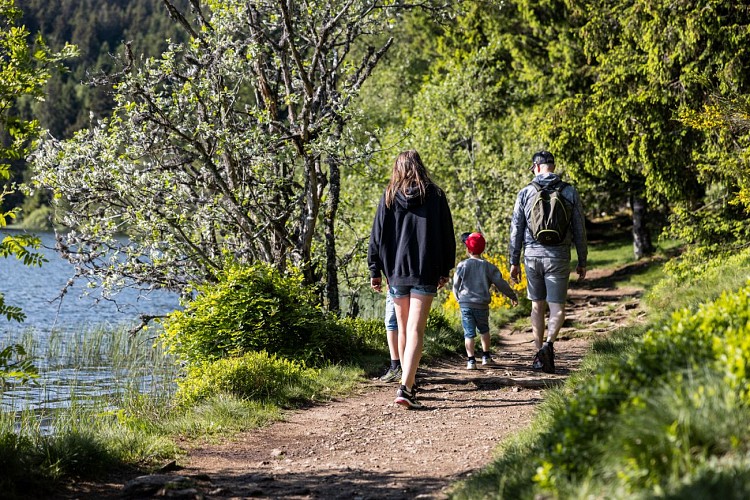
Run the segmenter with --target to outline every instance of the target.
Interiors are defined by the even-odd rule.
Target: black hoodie
[[[386,207],[385,196],[381,197],[373,223],[368,251],[368,264],[371,278],[381,278],[381,271],[385,274],[389,286],[415,285],[437,285],[440,277],[449,277],[450,270],[455,266],[456,246],[452,218],[445,194],[433,184],[429,184],[426,189],[425,198],[420,197],[417,189],[410,190],[407,195],[397,193],[391,207]]]

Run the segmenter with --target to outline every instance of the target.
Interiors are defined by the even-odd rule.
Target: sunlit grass
[[[636,261],[633,253],[632,240],[625,238],[621,238],[589,247],[587,266],[590,269],[605,269],[616,268]],[[574,247],[572,253],[573,268],[578,258]]]
[[[646,296],[646,302],[652,315],[665,319],[674,311],[685,307],[693,309],[703,302],[713,300],[726,290],[736,290],[750,281],[750,248],[746,248],[727,258],[717,261],[707,262],[696,268],[692,274],[692,279],[686,279],[678,277],[668,277],[652,289]]]

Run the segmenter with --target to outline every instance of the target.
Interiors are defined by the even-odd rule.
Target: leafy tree
[[[20,97],[43,99],[43,89],[52,69],[58,66],[59,61],[74,54],[74,48],[69,46],[57,53],[48,50],[41,37],[36,37],[33,43],[29,43],[29,31],[16,23],[22,13],[16,8],[13,0],[0,0],[0,179],[7,180],[10,176],[9,166],[12,161],[24,158],[28,152],[31,140],[38,135],[38,123],[33,120],[24,120],[17,115],[15,104]],[[41,265],[45,258],[32,251],[39,246],[39,240],[30,234],[5,235],[0,243],[0,256],[6,258],[12,256],[22,260],[25,265]],[[0,383],[8,376],[23,376],[32,372],[33,368],[26,360],[12,361],[17,356],[23,357],[25,353],[21,346],[8,346],[0,350]],[[9,320],[22,321],[26,318],[20,307],[5,303],[4,296],[0,291],[0,314]],[[8,220],[16,217],[17,210],[0,210],[0,229],[7,225]],[[5,197],[15,191],[16,185],[4,183],[0,192],[0,206]]]
[[[434,65],[429,79],[417,94],[408,124],[417,142],[424,152],[425,160],[448,193],[452,203],[455,223],[466,231],[481,230],[492,243],[493,252],[504,252],[508,226],[507,221],[512,210],[518,186],[523,183],[528,170],[518,168],[519,152],[525,160],[531,149],[521,151],[525,145],[518,117],[512,110],[520,106],[519,96],[514,94],[514,82],[518,75],[513,68],[514,56],[503,39],[505,32],[513,28],[513,13],[504,6],[478,2],[465,4],[462,16],[444,29],[440,45],[441,59]]]
[[[684,125],[678,118],[682,109],[700,109],[715,90],[720,96],[731,90],[747,92],[748,80],[745,70],[748,62],[748,12],[744,5],[714,0],[699,0],[680,2],[634,0],[617,2],[566,2],[570,8],[580,12],[585,22],[571,28],[570,37],[578,36],[588,62],[587,70],[594,80],[588,92],[566,98],[556,108],[561,120],[548,131],[558,149],[575,151],[581,161],[577,165],[578,170],[594,177],[616,179],[628,187],[634,212],[636,256],[649,252],[650,244],[646,234],[638,234],[640,218],[646,222],[646,204],[665,202],[693,211],[704,204],[707,189],[713,182],[705,164],[720,165],[733,148],[711,146],[712,140],[699,131]]]
[[[97,277],[107,286],[122,286],[126,279],[148,286],[185,290],[190,284],[215,281],[229,256],[242,263],[260,260],[284,268],[290,260],[303,270],[307,283],[317,282],[324,273],[329,309],[338,309],[337,263],[334,231],[340,197],[341,169],[357,159],[348,134],[351,100],[390,45],[390,38],[378,47],[369,47],[358,61],[352,58],[353,43],[386,28],[393,3],[331,0],[310,5],[265,1],[227,1],[191,2],[195,14],[192,22],[167,0],[170,15],[189,32],[190,42],[173,44],[160,58],[148,58],[140,68],[128,51],[122,57],[122,71],[117,76],[114,114],[67,141],[47,140],[34,160],[38,186],[52,189],[60,206],[66,207],[60,221],[74,231],[60,236],[61,249],[78,268],[78,276]],[[314,258],[313,246],[325,246],[325,273]]]

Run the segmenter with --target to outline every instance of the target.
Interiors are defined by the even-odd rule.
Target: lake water
[[[40,380],[33,386],[15,388],[4,392],[0,406],[1,410],[35,409],[64,405],[71,397],[104,393],[116,389],[113,385],[124,376],[106,365],[108,360],[102,358],[100,366],[87,366],[84,370],[71,367],[71,350],[80,350],[92,340],[82,337],[82,333],[98,329],[123,331],[138,324],[140,314],[160,315],[180,308],[177,293],[157,290],[141,297],[136,290],[126,290],[117,295],[116,302],[101,300],[99,288],[89,289],[84,281],[79,282],[60,300],[59,293],[73,275],[73,267],[54,252],[54,233],[37,234],[45,247],[39,251],[50,261],[39,267],[28,267],[14,257],[0,259],[0,291],[4,295],[6,304],[21,307],[26,315],[25,322],[7,321],[5,317],[0,317],[0,349],[23,339],[33,339],[35,364],[40,370]],[[145,389],[154,383],[153,374],[143,373],[141,381]],[[99,335],[97,342],[109,343],[122,341]],[[58,355],[67,359],[54,359]],[[50,356],[52,346],[55,354]],[[0,239],[6,235],[0,232]]]

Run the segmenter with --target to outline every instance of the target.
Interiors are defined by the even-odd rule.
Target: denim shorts
[[[398,329],[397,318],[395,312],[395,308],[392,297],[390,292],[386,292],[385,315],[384,319],[386,331],[397,331]]]
[[[570,260],[535,257],[528,257],[524,259],[527,278],[527,297],[532,301],[544,301],[563,304],[567,301],[567,292],[571,269]]]
[[[460,307],[461,319],[464,332],[464,337],[467,339],[471,339],[477,336],[476,331],[478,330],[480,334],[484,334],[489,333],[490,329],[489,322],[489,309],[477,309],[466,307]]]
[[[388,292],[394,298],[401,298],[410,296],[412,294],[418,295],[433,296],[433,297],[437,295],[437,285],[401,285],[399,286],[390,286]]]

